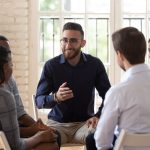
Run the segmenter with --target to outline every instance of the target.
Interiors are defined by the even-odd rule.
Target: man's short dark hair
[[[142,32],[141,32],[137,29],[133,27],[126,27],[117,31],[112,34],[112,40],[114,48],[116,52],[118,51],[124,55],[127,60],[128,60],[130,64],[134,65],[135,64],[143,63],[145,62],[146,46],[146,41],[144,36]]]
[[[4,41],[8,41],[8,40],[5,36],[1,35],[0,36],[0,40]]]
[[[84,32],[81,25],[77,23],[73,22],[66,22],[68,23],[64,24],[63,29],[63,31],[68,30],[75,30],[80,32],[82,36],[83,39],[84,37]]]

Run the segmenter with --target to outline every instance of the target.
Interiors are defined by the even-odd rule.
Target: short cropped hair
[[[144,36],[142,32],[141,32],[137,29],[133,27],[126,27],[117,31],[112,34],[112,40],[114,48],[116,52],[118,51],[124,55],[127,60],[128,60],[131,65],[142,63],[146,62],[145,61],[146,47],[146,41]]]
[[[77,23],[71,22],[66,22],[68,23],[64,24],[63,28],[63,32],[66,30],[75,30],[80,32],[82,36],[83,39],[84,37],[84,32],[81,25]]]

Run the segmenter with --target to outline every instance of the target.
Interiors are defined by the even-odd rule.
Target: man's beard
[[[82,48],[80,46],[78,49],[74,49],[74,48],[66,50],[63,50],[63,52],[65,59],[69,60],[73,59],[77,56],[78,56],[81,51],[80,49]]]

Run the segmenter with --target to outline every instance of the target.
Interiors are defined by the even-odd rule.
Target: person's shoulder
[[[88,60],[86,61],[93,66],[97,67],[95,68],[100,68],[100,69],[104,68],[104,64],[103,63],[98,57],[92,56],[93,55],[83,53],[84,57]]]
[[[12,98],[13,98],[13,97],[10,91],[6,89],[1,87],[0,90],[0,97],[3,97],[9,100]]]
[[[6,89],[2,87],[0,89],[0,95],[5,95],[3,96],[7,95],[5,96],[9,95],[12,95],[11,92]]]
[[[109,94],[110,95],[111,93],[111,97],[114,97],[116,95],[122,95],[124,92],[124,85],[125,87],[124,83],[120,82],[120,83],[114,85],[108,90],[107,94]]]
[[[97,57],[90,54],[83,53],[83,54],[87,59],[89,61],[98,62],[102,63],[100,59]]]
[[[6,112],[8,110],[12,109],[16,107],[13,95],[7,90],[4,88],[0,88],[0,97],[1,103],[0,108],[1,112]]]
[[[0,95],[2,95],[8,92],[5,88],[1,87],[0,88]]]
[[[11,92],[12,92],[12,88],[13,89],[17,86],[16,83],[16,82],[13,76],[11,76],[8,81],[4,83],[4,85],[5,89],[6,89]]]
[[[45,62],[45,65],[49,65],[57,63],[61,62],[60,61],[60,59],[61,55],[57,55],[59,56],[56,56],[50,59]]]

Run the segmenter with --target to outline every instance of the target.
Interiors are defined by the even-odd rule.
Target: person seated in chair
[[[150,70],[149,66],[145,64],[146,46],[146,41],[144,36],[142,32],[137,29],[133,27],[128,27],[120,29],[112,34],[112,40],[114,48],[116,53],[118,64],[124,71],[126,71],[121,82],[111,88],[106,94],[104,105],[101,117],[99,121],[95,132],[95,136],[96,146],[98,150],[104,150],[111,148],[113,139],[114,132],[120,134],[121,129],[125,129],[132,133],[150,133],[150,118],[149,120],[150,114]],[[137,150],[143,150],[143,148],[138,148],[125,147],[126,150],[132,149]]]
[[[8,81],[3,84],[4,88],[13,94],[16,104],[17,113],[18,123],[19,123],[20,135],[22,138],[29,137],[33,136],[34,135],[39,131],[40,131],[42,127],[42,129],[46,128],[47,130],[48,126],[47,126],[43,123],[41,119],[39,119],[36,121],[28,114],[27,113],[24,108],[19,92],[15,79],[13,76],[11,76]],[[11,50],[10,46],[9,41],[5,36],[1,35],[0,36],[0,46],[3,46],[10,50]],[[55,130],[53,130],[58,137],[57,140],[59,147],[60,145],[60,134]]]
[[[52,108],[48,115],[48,125],[55,128],[59,131],[61,135],[61,139],[62,143],[66,143],[70,142],[79,143],[85,144],[85,140],[88,135],[94,131],[100,116],[103,105],[103,100],[101,105],[96,113],[94,111],[95,92],[95,88],[96,88],[101,98],[104,99],[105,94],[110,87],[110,83],[104,66],[102,62],[97,58],[88,54],[82,52],[81,48],[85,47],[86,41],[84,38],[84,32],[81,25],[77,23],[73,22],[67,22],[63,27],[62,33],[62,37],[60,40],[62,54],[59,55],[47,61],[44,66],[39,83],[37,88],[35,101],[38,108]]]
[[[28,150],[33,148],[36,150],[42,150],[40,149],[49,150],[58,150],[59,148],[57,142],[57,136],[53,131],[53,130],[46,126],[41,125],[39,124],[38,128],[41,130],[34,135],[29,138],[20,138],[18,123],[17,118],[17,114],[16,103],[13,94],[7,90],[6,91],[5,85],[9,80],[12,74],[12,68],[13,66],[11,56],[11,51],[8,49],[2,46],[0,46],[0,130],[4,132],[11,148],[11,150]]]

